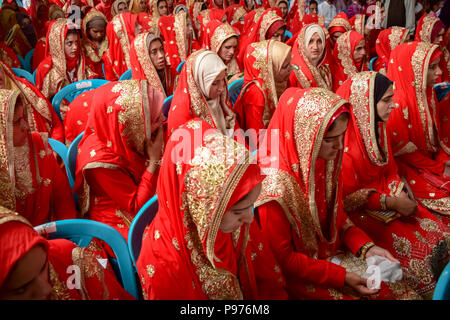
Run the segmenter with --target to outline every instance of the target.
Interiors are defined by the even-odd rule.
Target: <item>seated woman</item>
[[[158,24],[162,39],[164,40],[164,47],[166,54],[166,60],[170,68],[173,79],[178,75],[177,68],[181,62],[186,60],[192,52],[192,40],[193,34],[192,23],[188,15],[182,10],[180,12],[171,16],[163,16],[159,19]]]
[[[438,82],[450,82],[450,54],[449,49],[445,46],[444,39],[446,31],[446,27],[444,23],[438,18],[432,15],[424,15],[418,22],[416,29],[415,36],[415,41],[419,41],[435,44],[440,46],[440,49],[443,53],[439,66],[442,71],[442,75]]]
[[[270,121],[278,103],[278,99],[287,87],[287,82],[292,70],[291,63],[291,48],[287,45],[281,42],[273,40],[261,41],[250,45],[245,54],[244,65],[244,85],[236,102],[234,108],[241,128],[245,130],[251,129],[256,130],[256,135],[260,134],[259,130],[266,129]],[[252,143],[257,143],[258,139]]]
[[[442,74],[438,64],[442,58],[442,53],[437,46],[423,42],[409,42],[398,46],[392,51],[388,65],[387,76],[395,83],[394,94],[394,100],[399,107],[393,111],[387,123],[387,128],[394,156],[401,176],[405,177],[419,203],[434,213],[448,225],[450,221],[450,189],[449,185],[450,177],[450,149],[448,145],[448,137],[445,135],[448,117],[448,107],[442,108],[436,108],[436,98],[433,86]]]
[[[66,174],[58,165],[51,148],[48,144],[46,134],[35,132],[31,133],[28,126],[27,117],[28,112],[22,99],[17,91],[0,89],[0,108],[1,152],[0,178],[2,182],[2,190],[0,194],[0,205],[18,212],[28,220],[34,226],[56,220],[76,218],[77,212]]]
[[[261,171],[254,158],[245,147],[214,129],[205,121],[197,118],[192,119],[175,131],[172,136],[183,136],[182,147],[184,151],[182,156],[176,151],[180,146],[178,139],[170,139],[166,148],[157,188],[159,207],[157,215],[144,234],[141,252],[137,262],[137,267],[141,282],[145,299],[180,299],[184,300],[223,299],[235,300],[240,299],[287,299],[284,279],[270,249],[261,235],[257,223],[253,222],[252,206],[259,193],[262,179]]]
[[[50,138],[64,142],[64,130],[60,120],[50,103],[34,85],[24,78],[16,76],[10,67],[0,60],[0,89],[20,91],[23,100],[25,109],[27,112],[27,120],[31,132],[47,132]]]
[[[264,11],[257,21],[253,22],[255,20],[248,21],[248,27],[242,35],[239,44],[239,54],[237,60],[241,68],[244,68],[244,61],[246,56],[245,52],[252,43],[259,42],[266,40],[275,40],[282,41],[286,29],[286,25],[283,19],[279,14],[279,10],[271,8]],[[254,16],[258,17],[257,12]]]
[[[139,209],[155,194],[158,165],[161,153],[163,138],[162,123],[164,119],[161,113],[163,98],[162,94],[151,86],[144,80],[126,80],[128,81],[113,82],[96,89],[98,97],[91,106],[83,137],[78,147],[75,184],[74,191],[79,194],[81,213],[90,219],[108,224],[118,230],[127,239],[130,224]]]
[[[147,1],[145,0],[130,0],[129,3],[129,11],[136,14],[139,14],[143,12],[148,12]]]
[[[330,53],[332,53],[333,49],[334,48],[338,38],[343,34],[348,31],[352,31],[352,27],[349,22],[348,18],[345,12],[339,12],[332,20],[328,26],[328,31],[330,39]]]
[[[330,91],[320,88],[299,89],[290,87],[282,96],[268,129],[258,155],[262,170],[266,174],[260,195],[255,205],[258,209],[262,231],[281,266],[281,271],[286,278],[287,290],[291,299],[356,299],[362,296],[380,299],[406,299],[421,298],[402,281],[390,282],[382,282],[380,290],[367,288],[367,279],[361,277],[367,267],[364,259],[377,255],[392,261],[397,262],[388,251],[374,244],[369,236],[353,224],[344,211],[340,183],[340,166],[345,132],[349,118],[347,102]],[[273,144],[272,139],[276,139],[277,144]]]
[[[52,23],[48,31],[46,43],[47,57],[39,64],[36,74],[36,86],[50,102],[56,93],[64,87],[72,83],[90,78],[95,78],[96,76],[89,68],[86,64],[85,57],[80,47],[80,42],[79,35],[76,29],[69,28],[68,19],[58,19]],[[64,118],[65,108],[61,108],[61,113]]]
[[[329,66],[332,74],[332,91],[336,92],[339,87],[350,77],[361,71],[368,71],[368,68],[366,64],[366,48],[364,36],[355,31],[349,31],[340,36],[337,41],[333,51],[333,59]]]
[[[103,79],[104,77],[102,66],[103,62],[102,58],[104,53],[108,48],[108,40],[106,36],[106,27],[108,22],[105,15],[95,9],[91,9],[86,15],[83,20],[82,27],[83,38],[82,39],[82,46],[86,59],[86,63],[93,72],[97,74],[99,79]]]
[[[410,36],[409,29],[401,27],[391,27],[381,31],[378,36],[376,43],[376,48],[377,58],[374,65],[373,70],[381,73],[386,75],[389,58],[392,51],[395,48],[399,45],[408,41]]]
[[[98,258],[106,258],[106,254],[94,242],[89,246],[84,248],[76,246],[73,242],[64,239],[52,240],[47,240],[36,232],[28,221],[16,212],[0,206],[0,259],[2,263],[0,267],[0,300],[110,300],[114,299],[125,300],[130,300],[134,298],[122,288],[116,278],[114,272],[109,264],[105,268],[99,263]],[[73,268],[75,265],[80,272],[79,287],[75,285]]]
[[[440,220],[413,199],[409,198],[404,183],[399,175],[386,133],[386,123],[395,105],[393,99],[393,83],[380,73],[370,72],[362,72],[347,80],[339,89],[337,93],[351,103],[351,118],[345,138],[342,170],[344,209],[350,216],[353,222],[370,236],[376,243],[389,250],[401,263],[404,276],[411,287],[424,298],[431,298],[440,273],[449,261],[446,237],[450,231]],[[387,216],[385,222],[377,212],[387,213],[387,211],[398,212],[391,222]]]
[[[1,23],[3,36],[0,38],[14,51],[16,55],[25,58],[26,54],[36,45],[37,38],[36,37],[36,33],[29,17],[26,13],[20,12],[16,12],[8,8],[2,8],[0,11],[0,21]],[[26,23],[25,19],[27,19],[29,23]]]
[[[305,89],[311,87],[319,87],[330,90],[332,85],[331,83],[332,79],[327,57],[326,40],[325,30],[318,24],[312,24],[302,28],[294,44],[292,51],[292,58],[291,63],[295,66],[288,80],[288,87],[299,87]]]
[[[206,24],[205,29],[211,31],[202,38],[204,39],[203,48],[210,50],[217,53],[227,67],[227,79],[229,79],[235,75],[242,73],[236,60],[238,45],[238,35],[234,29],[229,24],[221,22],[217,20],[212,20]]]
[[[234,130],[238,128],[234,113],[231,108],[231,103],[228,98],[226,86],[226,66],[218,55],[212,51],[204,50],[199,50],[189,56],[183,68],[178,82],[178,86],[174,94],[168,117],[168,135],[170,136],[177,128],[193,118],[199,118],[205,121],[211,126],[219,130],[222,134],[229,135],[233,134]]]
[[[21,68],[21,63],[19,59],[12,49],[8,47],[6,43],[2,41],[0,41],[0,61],[4,62],[5,63],[12,68]]]
[[[164,98],[173,94],[174,79],[166,62],[163,41],[160,37],[154,35],[153,33],[148,32],[137,35],[131,47],[130,54],[130,60],[132,67],[132,79],[147,80],[150,85],[158,90],[163,94]]]
[[[105,75],[105,79],[111,81],[117,81],[123,73],[132,68],[130,60],[130,53],[131,45],[138,34],[141,33],[142,27],[139,22],[139,17],[144,17],[128,12],[126,12],[115,16],[108,24],[106,31],[109,46],[103,56]]]

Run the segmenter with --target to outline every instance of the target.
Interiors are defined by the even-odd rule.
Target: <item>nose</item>
[[[334,149],[338,150],[342,150],[344,146],[344,135],[343,135],[337,139],[336,140],[334,147]]]
[[[251,223],[253,221],[254,217],[253,211],[253,207],[251,207],[244,213],[242,213],[241,218],[241,222],[244,223]]]
[[[437,77],[442,75],[442,71],[439,66],[437,66],[436,71],[436,75]]]

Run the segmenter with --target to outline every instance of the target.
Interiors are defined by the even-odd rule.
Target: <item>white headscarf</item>
[[[305,46],[307,47],[312,36],[317,32],[325,48],[325,34],[323,29],[320,25],[316,24],[311,24],[306,27],[305,34]]]

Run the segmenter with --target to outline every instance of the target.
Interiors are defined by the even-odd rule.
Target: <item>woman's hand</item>
[[[363,278],[357,274],[353,272],[347,271],[346,274],[344,283],[348,286],[355,290],[359,295],[363,296],[372,295],[378,293],[379,289],[369,289],[367,286],[367,279]]]
[[[399,197],[387,197],[386,202],[387,208],[394,210],[398,212],[403,216],[407,217],[415,214],[418,209],[418,207],[417,203],[409,198],[407,194],[403,191],[402,191]]]
[[[443,175],[447,177],[450,177],[450,161],[447,161],[444,165],[444,170]]]
[[[150,162],[150,163],[147,168],[148,172],[154,173],[156,170],[157,166],[156,162],[160,160],[161,159],[161,155],[163,143],[163,128],[161,125],[155,132],[152,136],[151,139],[146,141],[146,145],[145,145],[147,157]]]
[[[384,257],[394,262],[399,262],[399,260],[398,260],[392,256],[390,252],[378,246],[373,246],[366,252],[365,257],[366,258],[377,255],[378,256]]]

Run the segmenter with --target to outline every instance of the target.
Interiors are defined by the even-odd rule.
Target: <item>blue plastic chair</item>
[[[162,110],[163,115],[167,118],[168,118],[168,114],[171,106],[172,98],[173,100],[173,95],[171,95],[164,100]]]
[[[37,69],[35,70],[34,71],[32,75],[33,79],[33,83],[36,84],[36,81]]]
[[[138,287],[136,282],[135,273],[128,249],[127,242],[119,232],[110,226],[99,222],[85,219],[69,219],[44,224],[34,228],[38,233],[49,236],[49,239],[66,239],[71,241],[81,247],[87,247],[91,242],[94,237],[107,243],[113,251],[117,260],[117,264],[120,274],[121,281],[125,290],[137,299],[139,298]]]
[[[450,262],[449,262],[439,277],[439,278],[436,285],[433,296],[433,300],[450,300]]]
[[[53,97],[52,101],[52,105],[55,111],[61,120],[62,122],[62,118],[60,112],[60,105],[63,99],[67,100],[70,104],[78,95],[86,91],[92,90],[97,88],[109,82],[109,81],[101,79],[92,79],[90,80],[84,80],[72,83],[63,88]]]
[[[285,30],[284,36],[285,40],[287,40],[291,38],[292,38],[293,35],[292,34],[289,30]]]
[[[74,182],[74,180],[70,171],[69,166],[68,149],[65,144],[64,144],[57,140],[49,138],[48,141],[49,144],[53,150],[54,151],[60,156],[63,161],[71,188],[73,188]]]
[[[136,215],[131,224],[128,235],[128,247],[131,258],[135,266],[139,257],[142,245],[142,239],[145,228],[152,222],[157,213],[159,207],[157,199],[157,195],[155,195],[142,207]]]
[[[435,93],[436,91],[437,100],[440,101],[446,97],[450,92],[450,82],[444,82],[446,83],[441,83],[434,85]],[[445,87],[446,84],[446,89]]]
[[[16,68],[12,68],[12,69],[16,76],[18,76],[24,78],[33,84],[35,84],[35,81],[32,74],[29,72],[23,69]]]
[[[127,80],[131,80],[132,78],[132,71],[133,70],[129,69],[126,71],[120,76],[119,81]]]
[[[31,49],[26,55],[24,59],[19,56],[18,57],[21,63],[21,65],[22,69],[27,71],[31,73],[32,72],[33,72],[31,65],[31,61],[34,53],[34,49]]]
[[[228,94],[230,99],[233,104],[235,103],[242,89],[244,82],[244,81],[243,77],[232,82],[228,87]]]
[[[185,60],[183,60],[178,66],[176,70],[177,70],[178,73],[181,73],[183,67],[185,63]]]
[[[372,71],[373,71],[374,64],[375,62],[378,58],[379,57],[373,57],[370,61],[369,70]]]
[[[75,178],[75,173],[77,157],[78,150],[78,146],[83,136],[84,132],[82,132],[73,140],[68,149],[67,154],[67,158],[68,166],[69,170],[67,171],[71,178],[69,178],[69,183],[71,183],[72,181],[71,187],[72,189]]]

